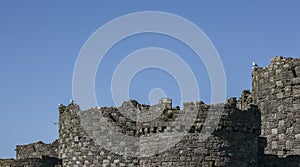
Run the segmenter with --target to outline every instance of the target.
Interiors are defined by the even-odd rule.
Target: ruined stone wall
[[[33,143],[25,145],[17,145],[16,150],[16,159],[0,159],[0,166],[3,167],[55,167],[59,167],[61,163],[61,161],[58,157],[58,152],[57,154],[58,148],[58,140],[57,140],[52,143],[48,144],[46,144],[40,141],[40,142]]]
[[[57,158],[45,156],[43,156],[39,158],[32,158],[22,159],[16,160],[17,164],[16,167],[61,167],[61,160],[60,160]]]
[[[202,102],[196,102],[184,103],[183,111],[178,107],[172,108],[172,99],[163,99],[157,104],[152,106],[141,104],[133,100],[125,102],[119,107],[92,108],[82,112],[77,104],[72,103],[67,106],[59,105],[59,139],[51,144],[45,144],[41,142],[17,146],[16,159],[0,159],[0,166],[19,167],[46,167],[53,166],[57,167],[118,166],[186,166],[222,167],[229,166],[249,167],[300,166],[300,63],[300,59],[277,57],[272,59],[271,64],[263,68],[255,67],[252,73],[252,93],[248,90],[243,91],[240,99],[230,98],[225,105],[219,104],[207,105]],[[125,135],[138,138],[138,142],[113,140],[104,137],[108,135],[114,139],[115,134],[97,133],[98,128],[102,128],[105,123],[116,132]],[[146,155],[121,155],[108,151],[105,147],[118,152],[118,148],[122,148],[119,153],[133,148],[128,146],[138,144],[144,145],[139,149]],[[181,115],[193,116],[192,110],[196,110],[195,120],[193,120],[191,126],[174,124],[174,121],[186,121]],[[216,127],[212,126],[215,119],[209,115],[222,116],[220,121]],[[201,140],[206,131],[211,129],[215,131],[205,140]],[[176,143],[166,150],[163,146],[172,142]],[[185,137],[180,136],[180,132],[186,132]],[[104,145],[99,145],[99,141],[104,141]],[[147,155],[151,152],[156,154]],[[88,127],[84,130],[83,126]],[[177,142],[178,138],[182,139]]]
[[[16,159],[0,159],[0,166],[3,167],[61,167],[61,160],[60,160],[57,158],[45,156],[41,156],[40,158],[34,158]]]
[[[62,159],[62,165],[65,167],[99,166],[109,166],[113,165],[122,166],[136,166],[139,162],[135,159],[130,158],[125,159],[121,156],[112,153],[102,148],[95,143],[86,133],[83,129],[80,122],[79,115],[80,110],[78,105],[72,103],[66,107],[64,106],[60,106],[59,111],[60,111],[59,126],[59,158]],[[103,108],[104,111],[109,110],[113,111],[113,108]],[[90,109],[91,112],[97,109]],[[108,112],[105,113],[109,114]],[[113,121],[113,119],[110,120]]]
[[[57,158],[58,156],[57,152],[58,148],[58,140],[57,140],[52,143],[48,144],[46,144],[40,141],[38,142],[25,145],[17,145],[16,150],[16,159],[37,158],[41,158],[39,157],[46,156],[53,157]]]
[[[178,143],[166,151],[152,157],[141,159],[140,162],[141,166],[216,166],[257,166],[257,153],[258,149],[257,142],[257,137],[260,132],[260,123],[259,119],[260,115],[256,107],[241,111],[233,104],[226,104],[224,112],[222,113],[222,117],[216,129],[208,139],[204,141],[200,140],[202,135],[201,130],[203,129],[204,121],[209,121],[207,115],[207,111],[218,109],[218,107],[215,108],[210,105],[200,104],[199,113],[195,122],[194,126],[192,126],[187,135]],[[170,132],[180,130],[176,127],[166,128],[165,130]],[[148,144],[150,148],[152,144],[155,145],[155,142]],[[187,103],[184,107],[188,107]]]
[[[52,167],[59,167],[61,163],[61,161],[58,157],[58,152],[57,154],[58,148],[58,140],[57,140],[52,143],[48,144],[46,144],[40,141],[40,142],[33,143],[25,145],[17,145],[16,150],[16,159],[0,159],[0,167]]]
[[[12,167],[16,166],[16,160],[14,159],[0,159],[0,166],[3,167]]]
[[[298,58],[294,59],[290,58],[276,57],[272,59],[271,64],[263,68],[253,68],[252,79],[253,102],[258,105],[262,115],[261,119],[262,123],[262,129],[261,136],[266,138],[266,146],[264,150],[265,154],[273,154],[282,157],[290,155],[300,155],[300,89],[300,59]]]
[[[245,110],[241,110],[237,108],[237,101],[231,98],[228,103],[223,106],[224,112],[217,112],[218,105],[207,105],[201,102],[191,103],[185,103],[184,108],[197,106],[197,117],[192,127],[177,126],[173,126],[172,122],[177,119],[180,113],[185,112],[186,109],[173,108],[169,104],[160,103],[154,106],[142,105],[134,101],[125,102],[121,107],[117,108],[113,107],[93,108],[86,111],[80,111],[79,106],[73,103],[67,106],[60,106],[59,137],[59,157],[62,161],[63,166],[165,166],[256,166],[258,162],[257,153],[258,150],[257,137],[260,133],[260,113],[256,106],[250,106]],[[128,156],[124,157],[113,153],[99,146],[87,133],[82,127],[82,124],[99,126],[103,124],[106,120],[112,128],[117,131],[130,136],[139,137],[142,144],[146,145],[149,150],[158,152],[153,155],[139,158]],[[221,114],[222,118],[213,134],[205,141],[200,140],[203,134],[200,134],[204,124],[213,120],[208,120],[208,111]],[[166,151],[161,152],[161,148],[157,147],[157,142],[171,142],[177,138],[176,133],[184,130],[188,130],[186,136],[179,142]],[[158,135],[163,138],[168,138],[171,133],[172,137],[167,141],[152,141],[146,140],[149,136]],[[150,121],[137,123],[127,117],[134,117],[145,120],[153,116],[153,111],[155,114],[155,119]],[[116,141],[106,141],[107,145],[112,151],[117,147],[122,146],[122,142],[117,144]],[[85,115],[91,117],[88,121],[84,119],[84,121],[78,118]],[[124,150],[128,149],[124,140],[123,147]],[[99,135],[100,140],[107,140]],[[103,118],[99,117],[99,113],[103,114]],[[131,113],[125,116],[124,113]]]

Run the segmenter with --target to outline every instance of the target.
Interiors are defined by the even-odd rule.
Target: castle
[[[92,108],[82,112],[79,106],[73,102],[67,106],[59,105],[59,138],[52,143],[46,144],[39,142],[26,145],[18,145],[16,149],[16,159],[0,159],[0,167],[15,167],[24,166],[28,167],[45,166],[65,167],[112,166],[186,166],[221,167],[227,166],[246,167],[300,166],[300,58],[286,58],[277,56],[272,59],[271,64],[263,68],[257,67],[252,70],[252,93],[248,90],[243,91],[240,99],[230,98],[224,105],[216,104],[208,105],[201,102],[192,102],[184,103],[182,111],[179,107],[172,107],[172,99],[163,99],[157,104],[152,106],[141,104],[133,100],[125,102],[119,107],[112,107]],[[146,155],[133,156],[130,152],[137,153],[129,149],[127,141],[110,140],[100,135],[100,141],[95,140],[91,135],[95,129],[84,129],[83,126],[104,124],[108,123],[114,130],[125,135],[138,138],[143,145],[139,150]],[[171,123],[181,118],[182,113],[188,115],[191,108],[196,111],[196,117],[191,126],[178,126]],[[136,116],[137,112],[142,112],[145,117],[153,117],[153,112],[157,112],[155,119],[148,122],[136,122],[127,117]],[[210,126],[211,118],[210,113],[219,115],[221,119],[216,127]],[[205,140],[200,139],[204,130],[209,130],[214,127],[212,134]],[[146,140],[156,135],[167,139],[167,143],[158,143],[163,141],[154,139]],[[177,143],[179,136],[175,136],[186,130],[188,131]],[[121,155],[116,153],[125,151],[129,151],[128,155]],[[166,149],[162,146],[174,142],[171,147]],[[124,115],[120,110],[126,111],[130,115]],[[89,115],[89,119],[82,119],[85,115]],[[100,143],[106,140],[105,145],[98,145]],[[100,113],[104,116],[99,118]]]

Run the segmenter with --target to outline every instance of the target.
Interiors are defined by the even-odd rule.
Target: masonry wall
[[[72,102],[69,106],[59,105],[59,139],[53,143],[47,144],[40,142],[17,146],[17,159],[0,159],[0,166],[20,167],[53,166],[57,167],[106,166],[188,166],[220,167],[230,166],[249,167],[300,166],[300,63],[300,59],[276,57],[272,59],[271,64],[263,68],[254,68],[252,74],[252,93],[248,90],[243,91],[240,99],[230,98],[224,105],[220,104],[207,105],[202,102],[196,102],[184,103],[183,111],[178,107],[173,108],[171,99],[163,99],[157,104],[152,106],[141,104],[133,100],[125,102],[119,107],[92,108],[82,112],[79,106]],[[107,151],[103,146],[115,151],[120,145],[122,149],[120,153],[132,148],[127,145],[130,141],[109,140],[103,136],[108,134],[98,134],[97,129],[107,122],[109,127],[122,134],[139,138],[141,143],[145,145],[141,150],[145,149],[156,154],[138,158],[128,154],[124,156]],[[191,115],[190,109],[197,110],[196,118],[191,126],[171,124],[176,120],[181,119],[179,114]],[[211,123],[216,120],[209,117],[209,113],[222,117],[211,136],[205,141],[201,140],[203,130],[212,129]],[[176,133],[187,130],[187,134],[178,142],[168,150],[162,152],[162,147],[157,147],[157,141],[165,144],[172,142],[181,137]],[[162,138],[172,137],[166,141],[160,140],[149,141],[145,139],[158,135]],[[106,145],[98,145],[99,140],[104,141]],[[95,133],[97,138],[90,136]],[[89,128],[84,130],[82,125]]]
[[[292,166],[299,165],[300,135],[299,112],[300,106],[300,78],[300,63],[299,59],[275,57],[269,66],[262,68],[257,68],[253,69],[253,94],[248,91],[243,91],[241,98],[237,100],[234,98],[229,99],[225,105],[225,109],[219,124],[212,135],[204,142],[199,141],[199,136],[205,121],[207,121],[207,114],[213,105],[207,105],[201,102],[189,103],[184,104],[184,107],[194,107],[197,103],[198,115],[196,120],[186,136],[178,143],[169,150],[148,157],[142,158],[123,157],[106,150],[95,143],[81,126],[82,120],[79,119],[79,115],[93,116],[92,118],[84,123],[86,125],[92,124],[99,125],[103,124],[104,119],[117,131],[127,135],[138,137],[142,139],[158,133],[164,136],[164,132],[175,132],[183,129],[186,127],[171,126],[170,122],[177,118],[178,114],[185,111],[178,108],[172,108],[170,101],[166,104],[162,103],[152,106],[139,104],[135,101],[130,101],[126,102],[119,108],[112,107],[94,108],[81,112],[78,105],[72,103],[67,106],[60,106],[60,123],[59,156],[63,161],[63,166],[184,166],[283,166]],[[150,122],[137,123],[128,118],[146,119],[153,118],[153,115],[160,115]],[[159,148],[156,147],[155,142],[147,142],[147,146],[159,152]],[[113,147],[121,144],[107,141],[108,145],[113,149]],[[119,110],[124,110],[127,115],[121,114]],[[99,118],[99,113],[103,114],[104,118]]]
[[[40,141],[38,142],[25,145],[17,145],[16,148],[16,159],[0,159],[0,167],[52,167],[57,166],[57,167],[61,164],[61,160],[58,157],[57,150],[58,152],[58,140],[57,140],[52,143],[48,144],[46,144]]]
[[[0,166],[3,167],[61,167],[61,160],[60,160],[57,158],[45,156],[41,156],[40,158],[34,158],[16,159],[0,159]]]
[[[67,106],[60,106],[59,109],[60,114],[59,123],[59,158],[62,159],[62,165],[65,167],[99,166],[111,166],[115,165],[120,166],[134,166],[138,165],[138,160],[130,157],[125,159],[121,156],[112,153],[106,150],[95,144],[95,143],[86,133],[81,126],[79,116],[80,109],[78,105],[72,103]],[[109,113],[104,111],[112,111],[113,113],[113,108],[108,108],[104,107],[103,111],[108,114]],[[98,109],[89,109],[90,113]]]
[[[237,101],[233,98],[228,101],[223,107],[222,118],[215,131],[206,141],[199,141],[202,128],[205,121],[208,121],[207,116],[208,111],[220,109],[214,105],[207,105],[201,102],[189,103],[184,104],[185,108],[197,106],[198,117],[186,136],[178,143],[166,151],[160,153],[158,148],[156,146],[156,141],[145,143],[148,148],[152,148],[159,153],[151,156],[138,158],[127,156],[126,158],[108,151],[96,144],[94,140],[86,133],[81,126],[80,114],[91,116],[91,120],[87,121],[88,124],[99,125],[103,124],[104,119],[116,130],[122,133],[143,139],[156,134],[164,135],[164,132],[172,132],[181,131],[187,127],[182,127],[170,126],[171,122],[175,120],[180,112],[185,112],[185,110],[179,110],[179,108],[171,108],[169,104],[162,103],[152,106],[139,104],[135,101],[130,101],[126,102],[119,108],[110,107],[96,108],[81,112],[79,106],[73,103],[67,106],[59,106],[60,113],[59,146],[59,157],[62,161],[63,166],[162,166],[242,166],[256,166],[258,162],[257,153],[258,149],[257,138],[260,132],[260,113],[257,107],[252,106],[245,110],[241,110],[237,108]],[[134,117],[139,115],[134,108],[140,108],[139,112],[147,113],[151,116],[151,112],[158,112],[160,116],[151,121],[137,124],[136,122],[125,117],[119,110],[122,109],[129,113]],[[107,141],[108,145],[112,148],[121,144],[113,141]],[[104,118],[99,118],[99,113],[103,114]],[[126,144],[123,149],[126,150]]]
[[[58,140],[57,140],[52,143],[48,144],[46,144],[41,141],[38,142],[25,145],[17,145],[16,150],[16,159],[36,158],[39,158],[43,156],[47,156],[57,158],[58,156],[57,152],[58,150]]]
[[[295,59],[279,57],[272,58],[271,64],[263,68],[257,68],[253,69],[252,78],[252,87],[254,103],[258,105],[262,115],[261,119],[262,123],[262,129],[261,136],[266,138],[266,146],[264,150],[264,154],[270,154],[277,155],[280,157],[285,157],[289,155],[300,155],[300,83],[300,58]]]
[[[222,119],[218,126],[211,136],[206,141],[200,141],[199,138],[204,134],[200,134],[201,129],[201,125],[203,125],[203,116],[207,119],[206,114],[210,107],[206,108],[200,108],[198,118],[187,135],[178,143],[173,147],[166,151],[158,155],[143,159],[140,162],[141,166],[215,166],[239,166],[243,167],[250,166],[257,166],[257,137],[259,133],[259,128],[260,124],[259,121],[253,121],[255,117],[259,117],[259,112],[256,110],[239,111],[235,106],[227,106],[223,114]],[[148,143],[150,147],[152,143]]]
[[[16,160],[14,159],[0,159],[0,166],[3,167],[15,167],[16,165]]]

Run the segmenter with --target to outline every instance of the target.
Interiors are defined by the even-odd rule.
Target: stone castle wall
[[[261,112],[262,129],[261,136],[266,138],[265,154],[273,154],[281,157],[285,157],[289,155],[300,155],[300,83],[300,58],[295,59],[279,57],[272,58],[271,64],[263,68],[253,68],[252,78],[253,100],[255,104],[257,104]]]
[[[143,159],[139,162],[141,166],[257,166],[257,137],[259,133],[259,128],[260,126],[259,119],[255,119],[256,116],[259,117],[259,112],[255,108],[242,111],[236,108],[236,106],[232,104],[226,104],[221,120],[216,129],[208,139],[204,141],[200,141],[201,136],[200,132],[205,121],[209,121],[206,113],[212,108],[208,105],[199,108],[199,114],[194,125],[191,128],[188,134],[178,143],[173,147],[166,151],[155,156]],[[153,143],[148,143],[150,147]],[[213,107],[212,110],[216,110]]]
[[[124,160],[121,156],[109,153],[108,151],[96,145],[94,141],[88,136],[81,126],[79,117],[78,112],[80,112],[79,106],[72,103],[67,106],[60,106],[59,111],[60,109],[59,128],[59,158],[63,161],[62,165],[65,166],[81,167],[82,166],[92,166],[92,164],[95,166],[101,166],[106,164],[110,164],[114,163],[123,166],[129,166],[129,165],[133,166],[137,165],[137,161],[133,159],[128,159]],[[110,110],[110,108],[105,108],[102,110]]]
[[[58,140],[57,140],[52,143],[48,144],[46,144],[40,141],[40,142],[33,143],[25,145],[17,145],[16,150],[16,159],[0,159],[0,167],[52,167],[61,165],[61,161],[58,157],[57,150],[58,152]]]
[[[260,133],[260,113],[257,107],[251,106],[245,110],[241,110],[236,106],[241,102],[230,98],[228,103],[220,107],[224,108],[224,112],[221,112],[222,118],[213,134],[206,141],[200,141],[201,137],[200,133],[203,127],[205,121],[209,122],[214,120],[208,120],[208,110],[215,114],[219,110],[218,105],[207,105],[201,102],[191,103],[185,103],[184,108],[197,107],[197,117],[192,127],[176,126],[172,126],[172,122],[177,119],[180,113],[185,111],[170,107],[169,103],[162,103],[152,106],[138,104],[135,100],[126,102],[119,108],[109,107],[99,108],[95,108],[85,111],[80,111],[79,106],[73,103],[67,106],[60,106],[60,118],[59,157],[63,162],[63,166],[164,166],[242,166],[257,165],[257,150],[258,152],[257,138]],[[157,154],[145,157],[126,157],[114,154],[95,143],[95,142],[82,127],[82,122],[80,114],[85,114],[91,117],[87,122],[93,125],[102,125],[107,122],[117,131],[131,136],[140,137],[141,142],[150,136],[159,134],[161,138],[172,136],[167,142],[171,142],[176,138],[175,132],[187,130],[187,134],[182,140],[166,151],[162,152],[160,147],[157,147],[157,142],[166,142],[161,140],[155,141],[145,140],[145,144],[150,152],[157,152]],[[119,110],[126,110],[125,113],[132,113],[128,117],[140,116],[137,112],[138,107],[138,112],[142,112],[146,120],[147,118],[147,112],[151,117],[153,108],[160,116],[149,122],[137,123],[129,119],[120,113]],[[111,150],[122,145],[122,143],[117,143],[114,141],[106,141]],[[99,113],[103,113],[103,118],[99,117]],[[128,149],[124,143],[124,150]]]
[[[39,158],[43,156],[56,157],[58,157],[57,151],[58,149],[58,140],[57,140],[52,143],[48,144],[46,144],[41,141],[39,141],[39,142],[26,145],[17,145],[16,148],[16,159],[36,158]]]
[[[44,156],[42,156],[38,158],[34,158],[16,159],[0,159],[0,166],[3,167],[61,167],[61,160],[57,159],[59,158]]]
[[[0,159],[0,166],[3,167],[15,167],[16,165],[16,160],[11,158],[12,159]]]
[[[46,144],[39,142],[27,145],[17,146],[17,159],[0,159],[0,166],[20,167],[53,166],[59,167],[106,166],[190,166],[219,167],[223,166],[254,167],[300,166],[300,63],[300,59],[275,57],[269,65],[263,68],[255,67],[252,73],[252,93],[248,90],[243,91],[240,99],[231,98],[224,104],[207,105],[202,102],[196,102],[184,103],[183,111],[178,107],[173,108],[171,99],[163,99],[157,104],[152,106],[141,104],[133,100],[125,102],[119,107],[92,108],[82,112],[79,106],[72,102],[69,106],[59,105],[59,139],[51,144]],[[109,126],[104,128],[112,128],[115,132],[140,139],[135,143],[129,141],[110,140],[104,136],[115,137],[116,133],[107,134],[102,131],[98,133],[99,128],[105,123]],[[197,118],[191,122],[191,126],[174,124],[173,121],[187,121],[182,118],[182,114]],[[130,149],[134,154],[141,150],[144,155],[135,156],[131,154],[120,155],[113,152],[123,153]],[[209,114],[222,117],[216,128],[211,125],[215,120]],[[214,130],[207,140],[201,140],[205,131]],[[128,146],[140,143],[144,146],[138,150]],[[166,150],[163,146],[171,142],[176,143]],[[176,138],[181,138],[180,131],[187,134],[177,143]],[[196,115],[192,114],[191,109],[196,111]]]

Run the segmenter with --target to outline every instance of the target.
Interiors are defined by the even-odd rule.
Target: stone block
[[[281,69],[276,69],[275,72],[276,76],[280,76],[281,72],[282,72]]]
[[[295,110],[300,110],[300,104],[293,104],[294,111]]]
[[[278,134],[278,130],[275,128],[271,130],[272,134],[273,135],[277,135]]]
[[[285,121],[283,120],[279,120],[278,125],[279,129],[280,128],[284,127]]]
[[[101,162],[104,164],[109,164],[111,162],[109,160],[105,159]]]
[[[296,149],[294,149],[294,154],[299,155],[300,155],[300,149],[298,148]]]
[[[292,79],[292,83],[295,85],[300,85],[300,77],[296,78],[294,78]]]
[[[283,98],[283,94],[284,93],[280,92],[276,94],[276,97],[280,99]]]
[[[277,108],[279,113],[282,113],[284,110],[284,106],[283,105],[279,105],[281,106],[277,106],[279,107]]]
[[[276,86],[279,87],[283,87],[283,82],[281,81],[276,81]]]
[[[271,147],[272,145],[272,149],[277,149],[278,146],[277,141],[272,141],[271,145],[272,143]]]
[[[300,76],[300,66],[296,66],[298,67],[295,67],[295,71],[297,76]]]
[[[115,159],[113,162],[113,163],[117,164],[121,161],[119,159]]]
[[[278,137],[279,137],[279,141],[281,141],[285,139],[285,135],[283,134],[279,134]]]
[[[297,85],[293,86],[293,96],[296,97],[300,96],[300,85]],[[300,75],[300,74],[299,73],[299,75]]]

